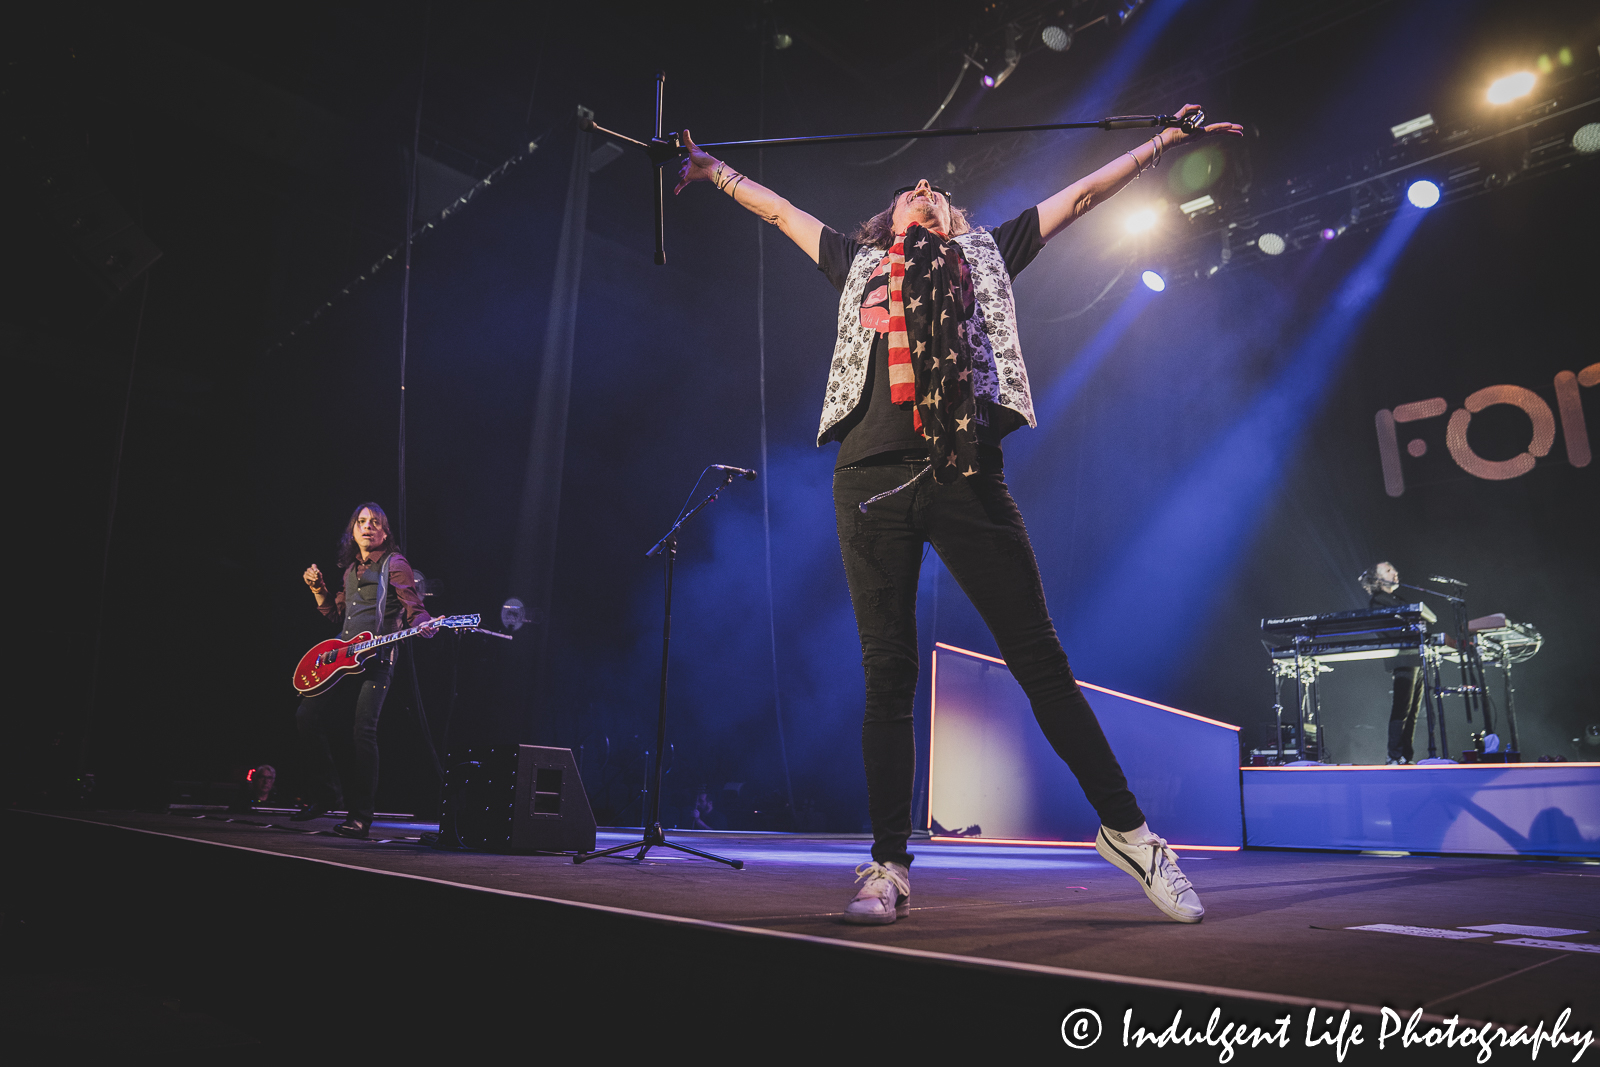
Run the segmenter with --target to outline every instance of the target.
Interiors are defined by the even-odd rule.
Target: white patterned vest
[[[996,242],[988,232],[979,230],[955,237],[969,264],[976,302],[974,314],[964,326],[972,354],[974,394],[1019,413],[1031,427],[1036,425],[1026,371],[1020,351],[1010,277]],[[817,442],[819,446],[830,440],[830,431],[859,404],[878,331],[860,324],[860,303],[868,280],[886,252],[870,246],[861,248],[851,265],[840,299],[837,341],[831,364]]]

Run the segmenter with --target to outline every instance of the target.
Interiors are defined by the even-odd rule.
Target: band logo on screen
[[[1466,397],[1463,406],[1450,413],[1445,426],[1445,445],[1456,464],[1470,475],[1487,480],[1504,480],[1519,477],[1534,469],[1538,458],[1549,454],[1555,441],[1558,415],[1568,461],[1572,467],[1586,467],[1592,459],[1580,390],[1600,384],[1600,363],[1593,363],[1576,373],[1563,370],[1553,380],[1557,411],[1553,412],[1548,402],[1532,390],[1516,385],[1495,385],[1480,389]],[[1375,421],[1385,490],[1390,497],[1400,497],[1406,489],[1398,426],[1445,416],[1449,407],[1445,399],[1436,397],[1377,411]],[[1523,451],[1507,459],[1489,459],[1479,455],[1468,441],[1468,428],[1474,415],[1496,405],[1510,405],[1523,411],[1531,422],[1531,436]],[[1415,458],[1426,454],[1430,445],[1420,435],[1406,442],[1404,453]]]

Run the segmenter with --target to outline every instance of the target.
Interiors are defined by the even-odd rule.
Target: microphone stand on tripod
[[[575,853],[573,862],[578,863],[638,848],[633,862],[641,862],[652,847],[666,847],[699,857],[726,864],[737,870],[745,866],[741,860],[726,858],[666,840],[660,822],[661,796],[665,761],[668,666],[674,567],[678,532],[694,515],[711,503],[738,477],[754,480],[756,471],[718,464],[707,469],[722,471],[722,481],[701,501],[678,518],[666,535],[646,553],[646,558],[663,555],[665,570],[665,602],[656,750],[655,786],[648,811],[641,820],[645,830],[641,840],[590,853]]]

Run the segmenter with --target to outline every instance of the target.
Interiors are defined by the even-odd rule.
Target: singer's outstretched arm
[[[1201,136],[1170,126],[1133,149],[1123,153],[1094,172],[1075,182],[1038,204],[1041,236],[1047,242],[1087,212],[1122,189],[1159,159],[1157,141],[1160,153]],[[1234,123],[1216,123],[1204,126],[1204,135],[1243,136],[1243,127]],[[1199,105],[1187,104],[1175,114],[1182,118],[1200,110]]]
[[[775,225],[816,263],[818,259],[822,223],[778,194],[730,168],[698,147],[686,128],[682,135],[690,154],[680,167],[679,180],[674,192],[679,193],[694,181],[706,180],[715,182],[720,189],[731,194],[737,202],[766,221]]]
[[[1171,126],[1038,204],[1041,236],[1047,242],[1095,206],[1117,193],[1145,170],[1158,162],[1163,152],[1200,136]],[[682,134],[690,155],[681,164],[675,193],[679,193],[694,181],[711,181],[747,209],[775,225],[814,261],[818,260],[822,223],[778,194],[734,170],[697,146],[687,129]],[[1203,135],[1243,136],[1243,127],[1235,123],[1216,123],[1205,126]],[[1175,114],[1183,118],[1199,110],[1199,105],[1187,104]]]

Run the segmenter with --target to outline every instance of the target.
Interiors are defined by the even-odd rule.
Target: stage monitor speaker
[[[484,851],[517,853],[594,851],[597,827],[571,749],[503,743],[454,750],[447,754],[441,811],[439,847],[460,847]]]

